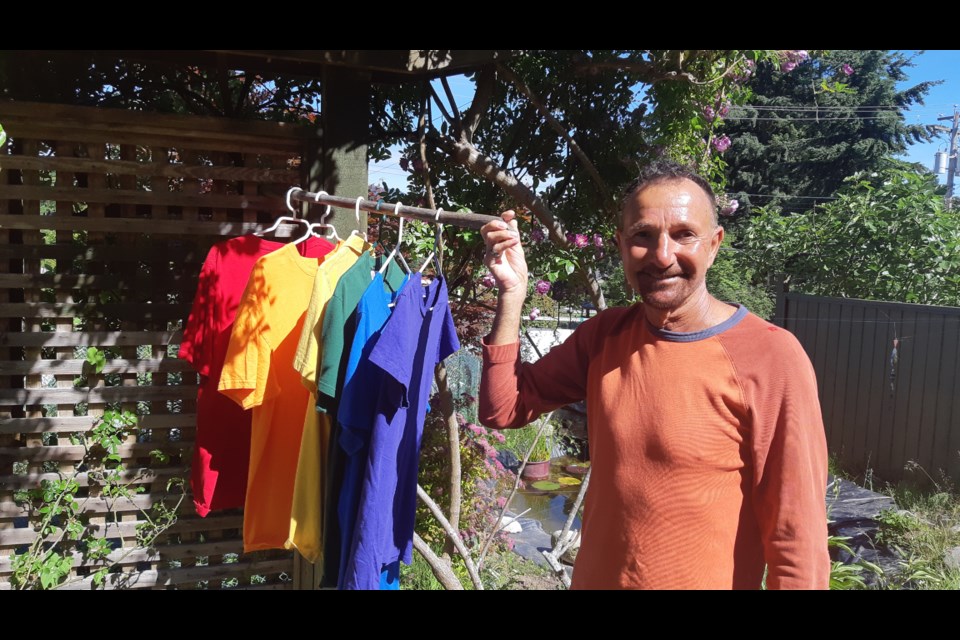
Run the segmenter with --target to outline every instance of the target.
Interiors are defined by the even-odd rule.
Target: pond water
[[[525,481],[526,487],[522,487],[512,501],[509,510],[515,514],[519,514],[529,508],[531,510],[522,517],[534,519],[540,522],[545,532],[549,534],[562,528],[572,508],[580,489],[580,484],[572,485],[561,485],[559,489],[547,491],[539,491],[531,487],[531,482]],[[575,478],[579,480],[583,477],[565,472],[566,465],[579,463],[575,459],[569,458],[554,459],[551,465],[551,473],[549,481],[556,483],[564,478]],[[580,519],[577,515],[573,525],[573,529],[580,529]],[[505,495],[510,495],[508,489]]]

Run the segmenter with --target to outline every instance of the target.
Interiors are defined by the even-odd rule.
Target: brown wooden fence
[[[144,435],[121,448],[125,466],[133,472],[149,463],[148,451],[159,448],[170,455],[168,464],[152,465],[142,481],[148,488],[135,502],[146,507],[163,495],[168,478],[187,475],[195,429],[196,374],[174,357],[203,259],[215,240],[252,230],[284,208],[283,193],[300,179],[305,137],[302,129],[270,123],[240,123],[223,119],[150,115],[136,112],[18,103],[0,103],[0,121],[11,138],[0,152],[0,588],[8,588],[12,552],[30,543],[36,535],[13,498],[15,491],[36,486],[41,479],[72,472],[83,451],[68,439],[71,432],[85,429],[108,408],[123,408],[140,414]],[[137,552],[125,557],[126,585],[141,588],[290,588],[294,561],[288,552],[241,555],[242,512],[232,511],[196,518],[189,497],[182,507],[180,520],[156,548]],[[91,493],[81,473],[81,498],[100,534],[114,540],[117,556],[132,544],[139,511],[122,505],[119,524],[106,522],[106,501]],[[80,387],[85,346],[102,348],[111,356],[103,372]],[[77,576],[89,575],[90,567],[78,556],[74,570]],[[90,589],[89,578],[72,586]]]
[[[809,355],[816,370],[829,447],[846,468],[863,471],[869,469],[884,479],[897,480],[906,477],[921,479],[925,472],[937,480],[941,470],[960,483],[960,308],[817,297],[791,293],[780,297],[777,316],[779,323],[795,334]],[[918,463],[923,469],[908,470]]]

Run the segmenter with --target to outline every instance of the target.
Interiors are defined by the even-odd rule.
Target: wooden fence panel
[[[291,588],[294,563],[290,551],[242,553],[242,516],[239,509],[198,518],[187,494],[177,522],[151,550],[132,550],[137,527],[143,520],[141,509],[171,498],[165,490],[170,479],[188,477],[196,426],[197,375],[176,356],[201,264],[211,245],[219,239],[264,228],[284,206],[283,193],[298,180],[306,133],[294,126],[23,103],[0,103],[0,120],[11,139],[0,150],[0,589],[10,589],[11,557],[36,537],[13,493],[73,472],[84,451],[70,440],[73,433],[87,429],[107,410],[126,409],[140,416],[141,436],[123,443],[119,450],[132,481],[148,490],[117,509],[79,469],[80,498],[99,534],[112,540],[122,573],[111,575],[106,588]],[[68,588],[89,589],[94,566],[76,557]],[[84,361],[89,346],[104,352],[108,361],[101,374],[93,373]],[[168,455],[165,462],[150,460],[153,449]]]

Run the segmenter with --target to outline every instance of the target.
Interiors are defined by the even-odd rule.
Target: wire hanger
[[[310,232],[312,233],[318,229],[331,229],[331,235],[317,234],[326,239],[333,239],[340,243],[341,240],[333,224],[323,222],[332,214],[332,206],[328,204],[325,213],[322,215],[319,223],[310,224]],[[319,202],[320,195],[330,195],[324,191],[318,191],[315,196],[315,202]]]
[[[309,234],[310,225],[308,221],[302,218],[298,217],[297,212],[292,205],[291,196],[295,191],[301,191],[299,187],[294,186],[287,191],[286,198],[286,206],[294,216],[280,216],[271,227],[254,234],[256,237],[262,237],[267,234],[274,232],[278,229],[281,224],[290,222],[299,224],[303,223],[308,230],[307,238]],[[306,238],[301,238],[294,242],[295,244]]]

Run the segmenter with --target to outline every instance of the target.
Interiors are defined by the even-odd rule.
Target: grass
[[[525,590],[533,588],[560,588],[560,582],[545,568],[510,551],[504,550],[490,551],[481,570],[481,579],[486,590]],[[425,560],[415,551],[413,558],[413,562],[409,567],[401,563],[401,589],[406,590],[443,590],[442,585],[436,580],[431,569]],[[460,562],[454,561],[454,570],[466,590],[472,590],[473,586]]]
[[[916,463],[908,463],[907,467],[914,479],[894,483],[883,483],[879,491],[893,497],[898,509],[885,510],[878,515],[879,530],[873,542],[895,552],[900,558],[900,572],[896,575],[882,575],[877,588],[890,590],[915,589],[960,590],[960,568],[947,564],[946,557],[950,550],[960,546],[960,494],[948,477],[935,478]],[[868,488],[880,483],[869,470],[860,476],[852,477],[844,473],[832,460],[830,471]]]

